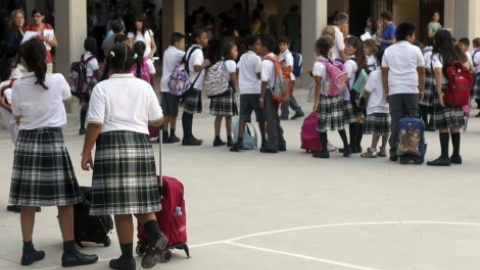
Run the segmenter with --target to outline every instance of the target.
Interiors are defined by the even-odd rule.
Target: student
[[[346,13],[342,12],[340,12],[335,16],[334,21],[334,25],[333,27],[335,31],[334,40],[334,45],[332,50],[333,54],[333,59],[339,59],[343,61],[347,61],[347,57],[345,53],[344,32],[348,33],[348,29],[349,17]]]
[[[378,47],[373,39],[369,39],[365,41],[364,41],[363,45],[364,49],[364,54],[366,58],[368,68],[367,72],[369,73],[374,71],[378,69],[378,62],[376,58],[376,55],[378,51]]]
[[[122,255],[118,258],[110,261],[109,266],[114,269],[135,269],[136,264],[133,255],[133,214],[146,229],[149,236],[148,248],[142,262],[142,268],[151,268],[157,263],[161,251],[165,249],[168,241],[163,233],[159,229],[155,213],[161,210],[156,173],[156,168],[152,146],[149,140],[148,123],[158,126],[163,122],[163,115],[155,94],[150,84],[134,76],[130,71],[134,63],[134,53],[128,45],[118,44],[113,46],[107,58],[107,65],[112,69],[113,73],[110,78],[97,84],[93,92],[87,117],[88,125],[82,155],[82,169],[87,171],[93,168],[92,185],[91,215],[114,215]],[[94,165],[91,151],[96,143],[96,148]]]
[[[208,39],[207,34],[204,30],[196,29],[191,33],[191,42],[192,46],[187,50],[186,54],[188,56],[188,62],[190,81],[193,85],[193,88],[191,92],[183,101],[181,105],[184,111],[182,117],[182,123],[184,132],[184,136],[182,142],[182,146],[199,146],[204,142],[194,137],[192,129],[193,125],[193,115],[202,112],[202,107],[201,92],[204,78],[205,68],[211,65],[210,60],[204,58],[202,49],[208,47]]]
[[[320,135],[321,145],[326,146],[328,142],[327,132],[337,130],[342,140],[345,151],[343,152],[343,156],[347,157],[352,154],[348,143],[348,141],[344,126],[343,96],[340,90],[338,95],[333,97],[328,94],[325,84],[329,82],[328,75],[326,66],[320,62],[317,61],[314,66],[312,72],[315,82],[316,88],[315,101],[313,111],[318,111],[318,125],[317,129]],[[330,39],[323,37],[316,41],[315,47],[315,51],[318,58],[323,58],[331,62],[330,54],[331,56],[333,44]],[[322,151],[313,154],[313,158],[320,158],[327,159],[331,157],[327,147],[322,147]],[[348,91],[346,88],[344,91]]]
[[[286,142],[283,136],[283,130],[280,124],[280,120],[278,115],[278,111],[280,103],[274,99],[271,90],[274,86],[275,82],[275,63],[272,61],[265,58],[270,57],[276,58],[273,52],[275,50],[276,44],[275,38],[270,35],[265,35],[261,37],[261,43],[260,52],[263,58],[261,66],[261,77],[262,87],[261,85],[260,107],[263,108],[267,126],[266,131],[267,135],[267,139],[259,151],[262,153],[276,153],[286,151]]]
[[[174,32],[171,37],[171,44],[165,52],[164,51],[161,85],[161,105],[164,115],[165,120],[163,126],[163,143],[176,143],[181,140],[176,135],[176,126],[179,108],[179,98],[170,94],[170,90],[168,84],[170,77],[176,67],[181,61],[185,54],[185,36],[180,33]],[[170,135],[168,132],[170,127]]]
[[[12,93],[12,112],[20,129],[15,148],[15,152],[9,203],[16,205],[21,205],[21,226],[23,238],[23,252],[21,260],[21,265],[29,265],[45,258],[45,251],[35,250],[32,240],[35,218],[35,213],[38,206],[58,206],[58,219],[63,238],[63,245],[62,266],[67,267],[95,263],[99,258],[95,255],[86,255],[75,249],[73,221],[73,205],[82,202],[79,186],[63,139],[62,128],[67,124],[67,119],[64,104],[71,100],[70,86],[61,74],[46,75],[47,67],[46,59],[47,53],[44,43],[36,39],[31,39],[23,44],[21,48],[21,63],[29,72],[14,83]]]
[[[129,41],[128,37],[122,34],[118,34],[120,35],[115,36],[114,40],[114,44],[123,44],[128,45],[129,43]]]
[[[441,150],[441,155],[438,159],[426,163],[430,166],[450,166],[451,163],[456,164],[462,164],[462,158],[460,155],[460,128],[466,124],[463,115],[463,108],[446,108],[443,99],[444,93],[447,87],[448,82],[446,76],[446,70],[454,61],[460,60],[455,52],[452,37],[449,31],[445,30],[438,30],[434,37],[435,40],[433,49],[432,64],[433,70],[435,77],[435,98],[433,120],[437,129],[439,129],[439,134]],[[451,136],[453,147],[453,155],[449,157],[449,137]]]
[[[460,38],[455,47],[455,49],[463,64],[473,72],[475,71],[475,69],[473,65],[473,61],[472,56],[468,50],[469,50],[470,44],[470,40],[467,38]]]
[[[245,47],[248,48],[248,52],[242,55],[237,65],[238,80],[240,95],[240,118],[238,134],[238,139],[234,146],[229,150],[232,152],[238,152],[244,149],[243,144],[243,137],[244,135],[246,122],[251,122],[251,115],[254,111],[258,123],[261,135],[263,145],[266,139],[265,122],[263,111],[260,107],[259,102],[261,91],[261,83],[260,79],[261,75],[261,67],[262,61],[258,54],[259,54],[261,45],[260,37],[251,35],[246,37],[245,42]]]
[[[364,158],[387,157],[386,147],[390,133],[390,123],[389,106],[385,99],[382,78],[382,73],[381,69],[377,69],[369,74],[369,77],[365,86],[365,96],[367,107],[367,114],[365,130],[365,134],[373,134],[371,147],[367,151],[360,156]],[[383,57],[383,52],[377,52],[376,56],[379,67]],[[377,150],[377,146],[381,136],[382,140],[382,145],[378,154]]]
[[[429,115],[433,112],[433,108],[435,87],[434,81],[435,81],[434,75],[431,66],[432,51],[434,39],[433,38],[429,38],[425,51],[424,56],[426,75],[425,86],[423,98],[419,103],[421,112],[422,119],[427,126],[426,129],[428,131],[435,131],[435,127],[434,127],[432,119],[429,120]]]
[[[385,95],[388,99],[391,119],[391,135],[389,140],[390,150],[390,161],[397,161],[398,157],[396,153],[399,138],[397,126],[399,120],[404,117],[408,110],[419,110],[419,100],[422,100],[424,94],[425,80],[425,60],[420,49],[412,44],[415,39],[415,27],[409,23],[401,23],[396,30],[396,37],[397,43],[389,47],[385,50],[382,62],[382,79],[384,87]]]
[[[381,15],[382,24],[384,25],[384,29],[383,29],[381,38],[377,39],[377,41],[380,45],[380,50],[384,51],[386,49],[393,44],[400,40],[396,39],[396,32],[397,28],[393,21],[393,17],[392,12],[388,11],[384,11]]]
[[[477,106],[480,110],[480,52],[480,38],[475,38],[472,42],[474,49],[474,51],[472,55],[473,65],[475,68],[475,78],[472,93],[472,99],[476,100]],[[480,112],[475,116],[476,117],[480,117]]]
[[[237,67],[235,61],[238,56],[237,46],[232,43],[223,44],[222,53],[221,52],[222,58],[220,61],[224,62],[229,82],[233,89],[229,90],[228,94],[220,97],[214,97],[211,99],[210,110],[210,114],[216,116],[214,124],[215,134],[213,145],[215,147],[227,145],[229,147],[233,147],[232,130],[232,116],[238,115],[238,111],[235,96],[238,87],[236,71]],[[225,118],[226,123],[227,143],[223,142],[220,137],[222,118]]]
[[[294,61],[293,56],[289,49],[290,47],[290,40],[286,37],[279,38],[278,47],[280,51],[279,60],[280,64],[281,62],[282,69],[286,68],[290,69],[290,77],[294,84],[295,82],[295,77],[293,71]],[[304,113],[301,108],[298,104],[294,96],[292,94],[289,104],[281,104],[281,113],[280,120],[288,120],[289,112],[289,106],[295,111],[295,115],[290,119],[293,120],[304,117]]]
[[[81,55],[80,60],[85,62],[87,71],[86,75],[89,86],[89,92],[92,91],[95,85],[100,79],[100,73],[99,64],[97,58],[98,55],[96,39],[92,37],[88,37],[84,42],[84,46],[85,52]],[[88,109],[89,101],[90,97],[90,93],[81,97],[79,100],[81,106],[80,117],[80,126],[79,135],[82,135],[86,133],[85,127],[86,117]]]

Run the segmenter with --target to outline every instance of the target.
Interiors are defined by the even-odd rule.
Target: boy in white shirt
[[[281,63],[282,69],[286,68],[290,69],[290,77],[294,84],[295,82],[295,77],[293,73],[294,59],[292,54],[289,49],[290,47],[290,40],[286,37],[281,37],[278,42],[278,46],[280,51],[279,58],[279,62]],[[289,103],[290,104],[281,104],[281,113],[280,120],[288,120],[289,112],[289,106],[295,111],[295,115],[290,119],[294,120],[299,118],[304,117],[304,113],[301,108],[298,104],[293,94]]]
[[[267,139],[260,149],[260,152],[265,153],[278,153],[278,151],[286,151],[286,142],[283,136],[283,130],[280,124],[280,120],[278,115],[278,111],[280,104],[278,101],[274,100],[271,90],[274,86],[275,82],[275,64],[276,58],[273,52],[275,50],[276,44],[275,38],[270,35],[265,35],[261,37],[261,47],[260,49],[263,60],[261,66],[261,78],[262,84],[260,100],[260,107],[264,108],[264,114],[266,118],[267,130],[266,129]]]
[[[361,155],[364,158],[376,158],[377,156],[386,157],[386,147],[390,131],[389,127],[390,123],[389,106],[385,99],[382,78],[382,73],[381,69],[377,69],[369,74],[369,77],[365,86],[365,96],[367,107],[367,115],[365,129],[365,134],[373,134],[372,141],[372,145],[367,152]],[[383,57],[383,52],[381,51],[375,54],[379,65]],[[380,137],[382,137],[382,145],[380,149],[380,153],[377,154],[377,147]]]
[[[174,32],[171,37],[171,44],[164,53],[163,60],[163,64],[161,84],[161,106],[164,114],[163,135],[163,143],[176,143],[181,140],[175,135],[176,125],[179,107],[179,98],[170,94],[168,84],[171,75],[176,67],[181,61],[185,54],[185,36],[179,32]],[[168,132],[170,126],[170,136]]]

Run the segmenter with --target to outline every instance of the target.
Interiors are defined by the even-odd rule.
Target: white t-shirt
[[[382,72],[380,69],[374,71],[370,73],[365,87],[365,91],[371,94],[367,106],[367,116],[375,113],[389,113],[389,104],[385,100],[384,95],[384,91],[382,79]]]
[[[475,74],[480,73],[480,50],[474,50],[474,52],[472,54],[473,60],[473,64],[475,67]]]
[[[333,59],[339,59],[340,57],[340,51],[342,51],[345,49],[344,36],[343,34],[337,26],[333,26],[333,27],[335,30],[335,38],[334,45],[332,49],[333,55],[332,54]]]
[[[204,69],[199,73],[200,72],[195,72],[194,67],[195,66],[201,66],[204,62],[204,57],[203,53],[202,48],[200,45],[194,45],[188,49],[186,53],[188,58],[189,53],[190,54],[191,49],[197,48],[191,55],[189,61],[189,70],[190,82],[192,83],[196,80],[194,87],[196,90],[201,91],[203,86],[203,82],[205,73],[205,69]]]
[[[292,53],[288,50],[283,53],[280,54],[280,58],[279,60],[281,63],[283,68],[284,67],[289,67],[292,69],[291,78],[292,81],[295,81],[295,76],[293,75],[293,71],[294,61]]]
[[[425,68],[431,70],[431,65],[432,51],[431,51],[424,53]]]
[[[33,72],[29,72],[19,79],[15,81],[12,91],[12,112],[15,117],[21,116],[19,130],[31,130],[41,128],[52,127],[57,128],[64,127],[67,123],[66,113],[63,101],[70,99],[71,97],[70,87],[63,75],[58,73],[46,75],[45,85],[50,89],[46,90],[34,82],[37,80]]]
[[[402,94],[419,94],[419,85],[417,67],[425,67],[425,60],[421,51],[418,47],[411,44],[407,41],[401,41],[388,47],[385,51],[382,62],[382,68],[389,68],[388,77],[389,91],[389,95]]]
[[[267,60],[264,58],[261,65],[261,81],[264,82],[268,82],[267,87],[268,89],[272,89],[274,87],[275,83],[275,78],[274,74],[275,68],[274,64],[271,60]],[[274,57],[275,59],[275,54],[271,53],[266,56]]]
[[[225,66],[227,70],[227,77],[229,81],[231,79],[230,76],[231,73],[235,73],[237,68],[237,65],[235,61],[231,60],[227,60],[226,62],[225,60]]]
[[[378,69],[377,60],[375,56],[376,55],[369,55],[371,56],[366,56],[367,64],[369,71],[372,72]]]
[[[432,60],[433,71],[438,68],[443,69],[443,65],[442,60],[439,54],[437,53],[432,56]],[[448,82],[447,77],[443,76],[443,84],[449,83]],[[436,79],[434,82],[434,85],[436,85]]]
[[[142,41],[145,43],[146,47],[144,55],[144,57],[148,57],[152,51],[152,41],[154,34],[152,30],[148,30],[145,35],[141,32],[139,31],[137,31],[136,37],[133,32],[129,32],[127,35],[127,36],[129,39],[133,39],[133,44],[134,44],[138,41]]]
[[[163,63],[162,73],[161,90],[163,92],[169,92],[170,90],[168,86],[168,83],[169,79],[175,68],[181,61],[185,54],[185,52],[180,50],[173,46],[169,46],[167,50],[164,52]]]
[[[15,143],[18,136],[18,125],[17,125],[12,113],[1,107],[0,108],[0,114],[2,115],[3,121],[4,124],[8,131],[9,131],[12,143]],[[8,103],[11,104],[12,96],[12,88],[8,88],[3,91],[3,95],[5,96]],[[0,83],[0,89],[9,84],[10,80]],[[0,98],[2,97],[1,95]]]
[[[312,74],[315,77],[321,77],[322,86],[321,89],[321,94],[324,95],[328,95],[328,94],[325,88],[325,84],[327,81],[328,80],[327,75],[326,66],[323,64],[317,61],[315,63],[313,67]]]
[[[472,55],[471,56],[470,52],[466,51],[468,52],[465,52],[465,54],[467,58],[471,65],[472,66],[473,66],[473,62]]]
[[[242,55],[237,65],[237,69],[239,69],[239,88],[241,94],[261,94],[261,82],[257,75],[261,73],[262,58],[252,51],[248,51],[248,52]]]
[[[163,114],[156,95],[150,84],[142,80],[137,78],[132,73],[126,74],[112,74],[109,79],[101,82],[96,85],[91,96],[87,118],[88,123],[103,123],[101,132],[118,131],[131,131],[145,134],[149,134],[148,127],[149,121],[155,121],[161,118]]]
[[[94,71],[99,70],[99,64],[97,58],[90,53],[92,52],[86,51],[83,55],[83,61],[85,61],[89,58],[93,56],[94,58],[87,62],[87,77],[91,77],[94,76]]]
[[[349,90],[353,90],[353,86],[355,82],[356,77],[356,73],[358,69],[358,66],[355,60],[354,59],[350,59],[346,61],[344,66],[347,73],[347,75],[349,79]],[[349,101],[350,99],[350,91],[344,91],[344,93],[343,97],[345,101]]]

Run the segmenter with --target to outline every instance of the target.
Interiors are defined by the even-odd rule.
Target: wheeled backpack
[[[318,122],[318,113],[314,112],[307,116],[304,121],[301,130],[301,149],[307,150],[307,153],[314,152],[322,152],[322,146],[320,140],[320,136],[317,130]]]
[[[397,124],[399,138],[397,148],[397,156],[399,157],[402,164],[418,164],[418,165],[423,163],[427,148],[427,145],[425,141],[425,124],[420,116],[416,116],[410,112],[408,112]],[[409,111],[416,111],[414,112],[420,115],[417,109],[413,109]]]

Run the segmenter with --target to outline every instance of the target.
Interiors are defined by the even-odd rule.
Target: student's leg
[[[460,142],[461,138],[460,129],[457,127],[453,128],[450,128],[450,132],[453,146],[453,153],[451,157],[451,162],[455,164],[461,164],[462,162],[461,156],[460,153]]]
[[[193,115],[187,112],[183,112],[182,119],[182,124],[184,132],[183,142],[184,140],[184,142],[188,141],[192,139],[192,131]]]
[[[376,149],[380,138],[380,136],[376,134],[374,134],[372,138],[372,143],[371,147],[372,149]]]
[[[315,158],[322,158],[326,159],[330,158],[330,152],[328,151],[328,147],[326,147],[328,143],[328,139],[327,132],[319,132],[320,140],[320,142],[322,146],[322,151],[317,153],[314,153],[313,156]]]
[[[289,104],[291,109],[294,111],[295,111],[295,115],[291,118],[294,119],[304,116],[304,113],[302,109],[298,104],[295,97],[293,96],[292,96]]]
[[[365,123],[358,123],[358,128],[356,142],[356,150],[360,153],[362,152],[362,148],[361,143],[363,138],[365,125],[363,124]]]
[[[122,266],[130,266],[132,269],[135,264],[135,260],[133,256],[133,243],[134,225],[132,215],[128,214],[124,215],[114,215],[115,225],[122,255],[118,259],[110,260],[110,268],[118,269]]]
[[[167,134],[168,135],[169,128],[170,122],[170,118],[171,120],[170,116],[166,116],[165,114],[164,119],[164,121],[162,125],[162,128],[163,132]]]
[[[261,122],[258,122],[260,133],[262,142],[262,146],[266,141],[266,125],[265,121]]]
[[[22,206],[21,208],[20,217],[21,225],[23,240],[23,248],[21,261],[21,265],[30,265],[36,261],[42,260],[45,256],[45,252],[41,250],[37,251],[34,247],[32,239],[35,220],[36,207]]]
[[[280,119],[284,120],[288,120],[289,112],[289,104],[281,104],[281,114]]]
[[[266,139],[266,125],[265,114],[264,110],[261,109],[259,105],[259,99],[260,95],[251,95],[249,101],[255,113],[259,128],[260,132],[261,139],[261,143],[262,147],[265,145]]]
[[[267,141],[266,139],[264,150],[268,152],[278,152],[278,122],[279,121],[278,116],[278,102],[276,105],[274,100],[270,91],[267,91],[265,98],[264,115],[266,119],[266,127]]]
[[[227,143],[229,147],[233,146],[232,131],[232,116],[225,116],[226,131],[227,135]]]
[[[88,106],[82,106],[82,107],[80,111],[80,127],[79,134],[81,135],[85,134],[85,127],[87,114],[88,110]]]
[[[427,126],[429,122],[428,119],[429,111],[429,107],[422,105],[420,105],[420,107],[421,115],[422,119]]]
[[[222,120],[224,116],[216,116],[215,119],[214,124],[215,134],[215,138],[213,144],[214,147],[223,146],[227,144],[221,140],[220,136],[221,130],[221,126]]]
[[[339,130],[338,132],[342,140],[344,148],[343,153],[344,156],[347,157],[351,155],[352,153],[352,151],[349,145],[347,137],[345,130]]]
[[[357,150],[355,149],[357,144],[356,140],[357,140],[359,124],[355,122],[356,123],[350,123],[349,126],[349,131],[350,147],[352,148],[352,152],[353,151]]]
[[[167,93],[166,92],[169,103],[169,115],[170,135],[170,142],[173,143],[179,142],[181,140],[176,136],[177,116],[178,118],[179,108],[179,101],[178,97],[176,97],[170,94],[171,93]]]
[[[277,114],[276,118],[277,120],[276,126],[277,130],[277,134],[278,150],[281,151],[286,151],[286,142],[284,138],[284,132],[280,122],[280,119]],[[280,105],[280,103],[274,100],[275,109],[278,113],[278,109]]]

